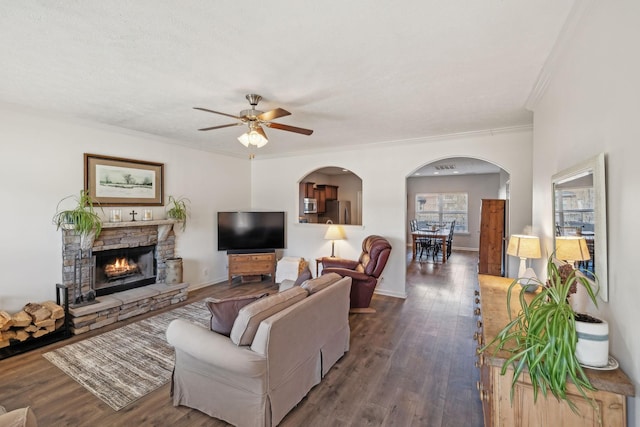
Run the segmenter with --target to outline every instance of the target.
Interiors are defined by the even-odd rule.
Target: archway
[[[335,166],[328,166],[314,170],[301,179],[299,184],[299,222],[306,223],[324,223],[329,220],[334,224],[362,225],[362,179],[348,169]]]
[[[429,252],[420,247],[420,253],[416,252],[411,227],[412,220],[419,220],[419,227],[432,226],[445,227],[455,220],[455,226],[452,239],[449,245],[458,250],[479,251],[480,209],[482,199],[509,199],[509,173],[496,164],[478,158],[462,157],[451,157],[427,163],[421,166],[408,176],[406,184],[407,208],[406,222],[407,238],[407,267],[414,259],[414,254],[417,261],[438,264],[446,260],[446,255],[438,252],[437,241],[433,242],[437,245]]]

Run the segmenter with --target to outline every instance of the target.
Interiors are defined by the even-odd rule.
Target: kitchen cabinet
[[[338,186],[324,184],[320,184],[315,186],[315,197],[318,203],[318,213],[326,213],[326,200],[338,200]]]
[[[318,214],[323,213],[326,211],[326,197],[324,189],[317,188],[321,186],[317,186],[314,192],[314,197],[316,198],[317,202],[317,212]]]
[[[314,189],[314,183],[312,182],[302,182],[301,184],[300,182],[301,193],[304,198],[315,198]]]

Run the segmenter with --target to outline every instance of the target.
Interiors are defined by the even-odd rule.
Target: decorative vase
[[[576,347],[576,356],[579,362],[583,365],[595,367],[604,367],[608,365],[609,357],[609,343],[608,334],[609,330],[607,321],[597,319],[589,315],[578,313],[576,316],[576,329],[578,340]],[[586,321],[580,320],[585,319]]]
[[[165,260],[166,266],[166,278],[165,283],[169,285],[182,283],[183,277],[183,262],[182,258],[169,258]]]

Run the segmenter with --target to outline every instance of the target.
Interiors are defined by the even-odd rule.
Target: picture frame
[[[103,206],[121,206],[125,205],[146,206],[164,206],[164,164],[132,159],[84,153],[84,188],[89,194],[93,201]]]

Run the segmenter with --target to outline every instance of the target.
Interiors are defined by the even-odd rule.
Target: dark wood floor
[[[477,252],[454,252],[446,264],[427,262],[412,262],[410,252],[407,257],[407,286],[408,296],[407,300],[375,295],[372,304],[378,313],[371,315],[350,315],[351,349],[332,369],[325,378],[282,422],[280,426],[482,426],[482,412],[475,386],[478,376],[474,364],[475,343],[472,339],[476,320],[473,315],[473,293],[477,286]],[[43,426],[223,426],[227,424],[185,407],[172,407],[169,395],[169,385],[164,386],[117,413],[43,358],[41,353],[96,334],[91,333],[24,354],[0,361],[0,403],[9,410],[30,405]],[[234,285],[221,284],[193,292],[189,297],[188,303],[207,297],[243,293],[255,288],[276,289],[268,284]]]

